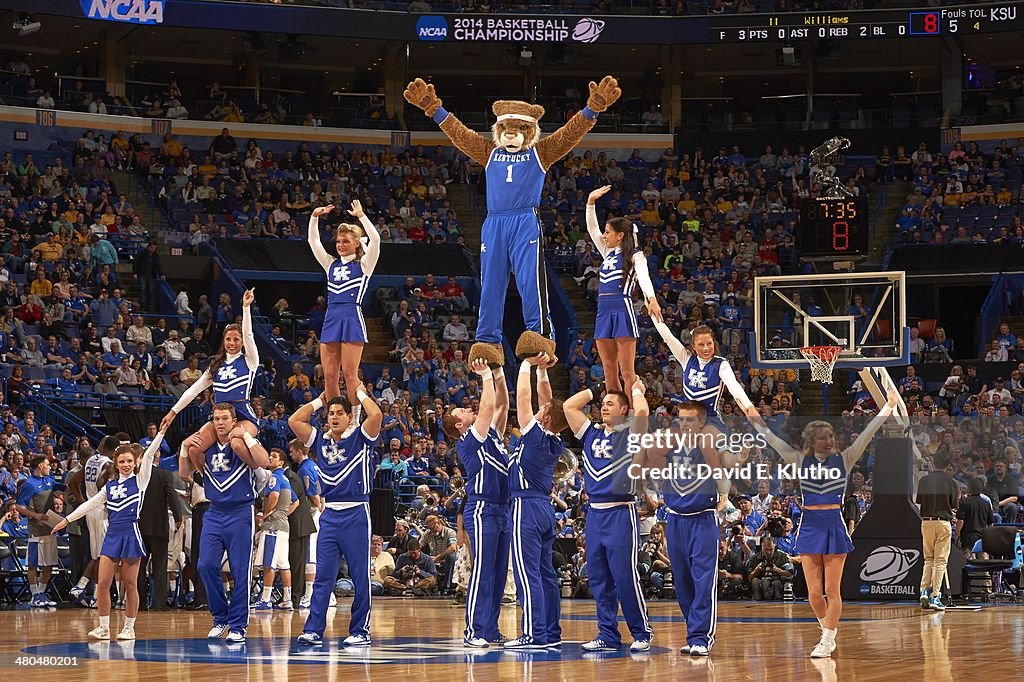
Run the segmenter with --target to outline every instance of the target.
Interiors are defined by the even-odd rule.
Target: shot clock
[[[866,198],[848,198],[810,199],[803,200],[800,205],[800,217],[796,246],[801,258],[807,260],[857,260],[867,255],[869,243],[869,228]]]

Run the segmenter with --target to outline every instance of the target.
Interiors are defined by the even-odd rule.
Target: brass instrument
[[[579,466],[579,460],[575,453],[568,449],[565,449],[560,456],[554,468],[554,485],[561,485],[573,478]]]
[[[450,492],[461,497],[465,494],[466,480],[461,476],[454,476],[449,479],[449,484]]]
[[[585,534],[586,522],[585,517],[577,517],[572,520],[572,526],[574,530],[574,535],[577,537],[581,537]]]

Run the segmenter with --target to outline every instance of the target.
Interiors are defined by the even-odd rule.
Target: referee
[[[920,596],[921,608],[945,611],[941,596],[951,546],[952,534],[951,527],[959,501],[959,488],[947,471],[950,465],[950,457],[943,450],[933,454],[933,471],[922,478],[918,488],[917,501],[921,509],[924,564]]]

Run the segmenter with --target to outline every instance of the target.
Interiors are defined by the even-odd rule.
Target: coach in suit
[[[315,530],[310,502],[298,473],[289,467],[285,467],[285,473],[292,488],[298,498],[298,505],[289,516],[289,563],[292,575],[293,597],[296,602],[305,595],[305,582],[306,560],[308,553],[310,537]]]
[[[182,523],[182,512],[177,493],[174,487],[172,474],[160,468],[158,459],[153,462],[151,477],[140,511],[138,527],[147,551],[147,556],[143,559],[138,578],[138,588],[143,607],[148,604],[146,588],[147,573],[145,569],[147,563],[151,563],[153,595],[152,610],[167,610],[168,583],[167,560],[169,539],[168,508],[173,515],[176,527]]]

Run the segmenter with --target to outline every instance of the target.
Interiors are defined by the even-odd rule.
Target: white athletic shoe
[[[640,652],[646,652],[650,650],[651,646],[651,642],[648,638],[648,640],[635,640],[630,646],[630,651],[635,653]]]
[[[503,647],[509,650],[539,650],[546,649],[548,645],[535,642],[532,637],[524,636],[504,642]]]
[[[310,595],[304,595],[300,598],[298,608],[301,609],[310,609]]]
[[[695,645],[688,647],[689,655],[694,657],[703,656],[705,657],[709,655],[709,651],[708,647],[700,645]]]
[[[226,639],[230,643],[244,643],[246,640],[246,633],[245,629],[231,629]]]
[[[78,601],[82,596],[85,592],[86,588],[77,585],[70,589],[70,596],[72,597],[72,601]]]
[[[822,640],[815,646],[810,655],[811,658],[827,658],[835,651],[836,647],[835,641],[828,641]]]
[[[229,631],[229,626],[226,624],[214,624],[214,625],[208,634],[208,639],[219,639],[223,638],[225,634]]]
[[[274,608],[278,610],[294,610],[293,604],[291,600],[287,600],[278,603]]]
[[[602,638],[597,638],[581,645],[581,649],[592,652],[607,651],[614,651],[618,649],[618,646],[614,646],[607,643]]]
[[[313,632],[304,632],[297,637],[297,642],[300,644],[312,646],[319,646],[323,644],[323,640],[321,636]]]
[[[478,637],[472,638],[464,638],[464,647],[473,648],[477,648],[481,649],[489,647],[489,644],[485,639]]]
[[[136,638],[134,628],[126,625],[122,630],[117,636],[117,640],[135,640]]]
[[[90,637],[101,640],[110,640],[110,632],[109,627],[105,626],[98,626],[88,633]]]
[[[684,645],[679,649],[679,653],[682,655],[689,655],[691,649],[690,645]]]
[[[371,645],[371,641],[369,637],[365,635],[352,635],[344,639],[344,645],[350,647],[369,646]]]

